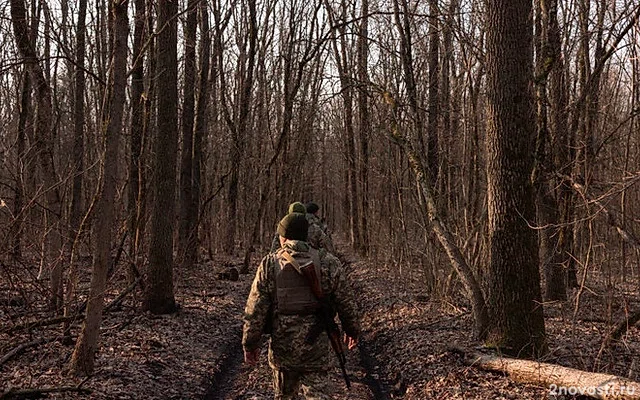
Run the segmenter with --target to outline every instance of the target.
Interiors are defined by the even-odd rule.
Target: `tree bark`
[[[438,121],[440,116],[439,67],[440,63],[439,56],[439,23],[438,0],[429,0],[429,29],[428,82],[428,108],[427,131],[427,155],[429,170],[429,180],[434,190],[437,186],[440,165],[439,158],[439,138]]]
[[[369,84],[368,65],[369,45],[368,28],[369,0],[362,0],[360,29],[357,46],[358,54],[357,66],[359,83],[358,88],[359,135],[360,147],[360,197],[361,201],[359,210],[361,237],[359,249],[361,254],[366,256],[369,251],[369,187],[369,143],[372,129],[371,124],[368,98],[369,94],[368,88]]]
[[[189,0],[187,7],[187,18],[184,30],[184,73],[182,119],[182,145],[180,175],[179,216],[178,243],[178,260],[184,269],[191,267],[197,260],[193,259],[194,253],[191,249],[195,245],[193,231],[193,226],[196,221],[192,219],[193,195],[193,162],[194,140],[195,93],[196,75],[196,60],[197,2],[202,0]]]
[[[17,162],[14,205],[13,210],[14,219],[11,225],[9,234],[9,238],[11,245],[10,252],[13,258],[22,258],[22,243],[24,218],[25,218],[24,208],[25,196],[24,167],[27,161],[25,151],[27,136],[26,132],[28,123],[32,120],[31,92],[32,92],[31,78],[29,72],[25,69],[22,80],[22,85],[20,96],[20,107],[17,132]]]
[[[143,42],[147,36],[145,27],[147,10],[145,0],[135,0],[135,12],[133,46],[133,58],[131,76],[131,125],[130,154],[128,175],[129,179],[127,211],[128,209],[128,220],[130,260],[127,266],[127,279],[131,284],[139,275],[138,258],[141,243],[140,228],[143,205],[143,181],[144,169],[142,157],[145,129],[145,104],[148,100],[149,93],[145,93],[144,84],[144,69],[145,55],[143,49]]]
[[[557,67],[560,55],[560,38],[557,23],[557,0],[536,2],[536,73],[537,133],[534,167],[532,178],[536,195],[536,206],[538,219],[541,268],[545,276],[545,290],[544,294],[547,301],[563,301],[567,299],[566,282],[566,273],[563,254],[559,250],[559,237],[555,227],[559,225],[560,215],[560,209],[556,191],[554,190],[555,180],[554,173],[556,169],[550,130],[547,90],[548,75]]]
[[[157,39],[158,98],[157,127],[157,136],[155,142],[155,172],[153,185],[154,195],[154,205],[151,218],[151,234],[149,253],[149,259],[144,308],[155,314],[173,313],[176,309],[173,284],[173,240],[176,205],[175,199],[177,147],[178,140],[177,125],[177,22],[175,17],[178,10],[178,0],[160,0],[158,4],[158,26],[160,30]]]
[[[488,338],[489,344],[510,353],[527,357],[540,355],[546,351],[544,320],[541,302],[540,279],[538,260],[538,245],[535,231],[529,227],[529,221],[535,221],[534,193],[530,178],[533,166],[532,150],[535,143],[533,81],[532,5],[528,0],[492,0],[487,6],[487,89],[488,111],[487,138],[487,164],[489,241],[488,304],[492,321]]]
[[[207,7],[207,0],[202,0],[200,4],[201,41],[200,46],[200,69],[198,97],[196,108],[194,137],[192,166],[193,170],[192,175],[192,205],[189,209],[189,213],[188,218],[191,222],[189,234],[190,236],[189,246],[187,250],[187,258],[197,261],[198,242],[198,231],[201,220],[200,213],[201,177],[201,165],[203,158],[203,142],[208,126],[209,85],[210,73],[211,43],[209,23]]]
[[[78,230],[83,216],[83,201],[82,197],[84,161],[84,131],[85,105],[84,101],[85,83],[85,55],[86,47],[85,43],[86,31],[86,24],[85,20],[86,16],[87,0],[80,0],[79,3],[76,37],[75,82],[73,99],[74,107],[74,126],[73,161],[73,181],[70,222],[71,237],[72,242],[78,234]]]
[[[74,373],[80,375],[92,375],[94,368],[94,357],[98,342],[99,332],[103,310],[107,276],[110,263],[110,252],[112,237],[112,229],[115,224],[115,206],[118,172],[118,158],[119,136],[121,134],[123,110],[126,97],[128,41],[129,26],[127,12],[128,0],[114,1],[113,7],[114,19],[113,34],[111,80],[111,99],[105,99],[104,106],[110,111],[102,113],[105,118],[103,125],[105,140],[105,150],[103,160],[103,172],[100,197],[96,206],[96,212],[100,217],[95,221],[93,234],[94,242],[94,262],[91,279],[91,285],[87,305],[85,322],[71,358],[71,368]]]

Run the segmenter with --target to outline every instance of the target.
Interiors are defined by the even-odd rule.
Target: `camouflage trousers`
[[[295,398],[301,387],[306,400],[331,400],[328,382],[328,375],[326,371],[313,371],[305,372],[281,370],[282,369],[273,369],[274,400],[290,400]]]

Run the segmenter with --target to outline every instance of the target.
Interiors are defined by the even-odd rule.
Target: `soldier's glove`
[[[257,363],[259,358],[260,352],[260,348],[258,348],[252,351],[244,351],[244,357],[245,363],[246,363],[251,366],[255,366]]]

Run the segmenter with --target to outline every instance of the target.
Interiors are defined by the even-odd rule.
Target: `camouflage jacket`
[[[307,212],[306,217],[309,223],[308,236],[308,242],[314,247],[318,249],[323,248],[331,253],[335,254],[336,250],[334,246],[328,231],[327,227],[320,218],[313,214]]]
[[[262,259],[255,276],[245,309],[243,336],[243,346],[246,351],[252,351],[260,346],[261,337],[268,322],[272,326],[271,339],[269,349],[269,362],[272,368],[294,370],[324,370],[328,368],[331,349],[326,333],[322,332],[314,343],[308,344],[304,341],[308,333],[317,329],[319,322],[316,315],[278,315],[275,299],[275,275],[279,264],[276,253],[270,253]],[[343,329],[349,336],[357,338],[360,332],[358,311],[352,289],[347,281],[346,276],[338,259],[325,251],[320,251],[322,288],[325,294],[340,320]],[[307,242],[290,240],[284,244],[284,251],[309,251]]]

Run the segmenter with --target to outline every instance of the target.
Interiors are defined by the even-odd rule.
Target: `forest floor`
[[[242,313],[258,259],[249,273],[237,281],[217,280],[217,274],[228,264],[240,261],[221,257],[198,264],[189,271],[175,271],[175,296],[182,309],[174,315],[155,316],[137,311],[138,298],[130,296],[119,306],[106,313],[102,325],[95,373],[88,379],[71,377],[66,369],[74,346],[61,344],[61,325],[18,329],[21,323],[46,319],[43,291],[28,266],[17,271],[3,266],[0,283],[0,398],[26,398],[8,395],[10,389],[65,388],[72,391],[50,393],[48,398],[73,399],[197,399],[228,400],[272,398],[271,373],[266,361],[266,344],[256,368],[249,368],[242,363],[241,337]],[[431,299],[424,294],[425,277],[420,271],[412,270],[401,273],[394,267],[376,264],[346,253],[342,257],[363,311],[363,335],[358,347],[349,353],[347,366],[352,382],[352,389],[347,392],[338,367],[330,374],[332,399],[553,399],[547,388],[516,383],[503,375],[484,372],[465,365],[460,356],[449,350],[452,345],[471,348],[481,345],[472,339],[472,321],[468,304],[461,296],[444,300]],[[604,286],[593,284],[574,294],[571,301],[544,305],[550,351],[545,361],[587,370],[604,371],[638,379],[636,359],[640,359],[640,336],[637,328],[632,328],[612,353],[602,354],[595,363],[600,343],[614,322],[640,307],[640,293],[632,285],[618,284],[616,293],[608,296]],[[107,303],[124,288],[123,277],[116,273],[106,297]],[[35,345],[8,357],[19,345],[45,339]],[[81,324],[72,323],[72,336],[78,336]],[[91,391],[87,393],[73,391],[79,388]]]

